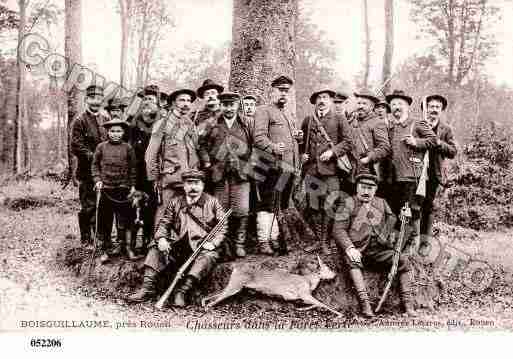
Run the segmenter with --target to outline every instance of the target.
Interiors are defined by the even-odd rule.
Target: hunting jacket
[[[351,152],[353,148],[353,143],[351,139],[351,131],[349,125],[343,116],[335,114],[333,110],[329,110],[322,118],[318,118],[332,142],[334,146],[333,151],[336,154],[327,162],[323,162],[319,159],[321,154],[330,149],[328,142],[322,135],[312,115],[306,116],[302,124],[303,140],[300,149],[301,154],[309,154],[309,160],[303,164],[304,174],[316,176],[333,176],[337,174],[337,157],[342,156]]]
[[[136,173],[137,177],[136,182],[136,189],[141,190],[145,190],[146,188],[145,184],[148,180],[147,169],[146,171],[145,154],[150,141],[152,130],[152,125],[143,121],[140,116],[134,118],[134,123],[130,127],[128,131],[129,135],[128,136],[129,142],[133,149],[134,149],[136,161]]]
[[[195,204],[189,206],[186,201],[185,195],[173,197],[170,201],[157,227],[154,238],[157,242],[161,238],[166,238],[171,244],[180,240],[188,240],[191,248],[195,250],[203,237],[208,233],[188,214],[188,210],[203,224],[211,229],[215,226],[225,213],[219,201],[214,197],[204,192]],[[224,239],[227,231],[227,223],[226,221],[217,234],[212,238],[211,242],[216,248],[220,246]]]
[[[237,115],[231,128],[229,128],[222,114],[216,120],[214,125],[208,129],[204,136],[200,138],[200,143],[202,162],[211,164],[210,171],[212,182],[217,183],[222,180],[230,178],[240,182],[247,181],[248,177],[245,168],[250,158],[252,145],[249,131],[241,118]]]
[[[433,130],[437,138],[437,143],[435,147],[429,150],[429,156],[430,162],[428,170],[429,176],[429,180],[435,180],[442,185],[446,185],[447,178],[446,159],[454,159],[457,153],[457,148],[451,127],[440,120],[436,127]]]
[[[86,111],[74,120],[71,126],[71,138],[70,143],[71,147],[71,151],[78,159],[77,178],[80,181],[92,180],[92,176],[91,167],[94,155],[97,145],[107,139],[106,129],[102,126],[109,118],[101,114],[93,115],[90,111]]]

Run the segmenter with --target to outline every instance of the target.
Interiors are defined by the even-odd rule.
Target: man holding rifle
[[[336,95],[334,91],[327,89],[322,89],[311,94],[310,101],[315,107],[313,114],[306,117],[302,125],[303,139],[300,149],[307,200],[307,210],[317,235],[321,242],[321,249],[324,254],[330,254],[328,242],[332,222],[326,213],[325,202],[327,196],[331,193],[337,193],[340,189],[340,183],[337,166],[337,158],[350,153],[352,146],[349,127],[343,115],[337,115],[333,109],[333,100]]]
[[[145,268],[143,283],[140,290],[127,299],[132,302],[142,302],[152,299],[156,294],[156,282],[159,274],[168,273],[170,268],[175,272],[198,247],[202,240],[215,226],[224,215],[224,210],[216,198],[204,192],[204,183],[205,177],[203,172],[195,169],[188,169],[181,174],[184,188],[184,194],[172,198],[167,206],[163,216],[158,225],[155,235],[155,240],[148,253],[144,264]],[[187,295],[200,281],[208,277],[219,259],[218,251],[225,237],[227,227],[225,222],[212,238],[204,244],[198,255],[191,265],[183,279],[179,282],[174,294],[172,305],[184,308],[187,304]]]
[[[362,173],[356,177],[356,195],[347,199],[344,206],[339,207],[336,215],[333,233],[336,241],[357,293],[362,315],[368,318],[374,317],[362,272],[363,268],[386,272],[393,266],[394,256],[398,255],[397,273],[399,274],[400,294],[405,311],[408,316],[414,316],[415,314],[412,297],[412,279],[411,264],[408,256],[395,251],[393,229],[397,219],[384,199],[375,196],[378,180],[376,176],[368,173]]]

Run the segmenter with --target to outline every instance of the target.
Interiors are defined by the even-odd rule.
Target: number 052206
[[[60,348],[62,345],[61,339],[49,338],[32,338],[30,341],[30,345],[31,347],[40,348]]]

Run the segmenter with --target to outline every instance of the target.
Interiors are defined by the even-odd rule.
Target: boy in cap
[[[204,182],[205,176],[203,172],[195,169],[190,169],[182,172],[181,176],[184,186],[184,192],[171,199],[156,230],[155,239],[151,246],[144,263],[144,274],[142,287],[127,299],[131,302],[142,302],[147,301],[155,297],[157,293],[157,280],[160,274],[180,268],[202,241],[208,231],[216,225],[225,213],[221,205],[217,199],[204,192]],[[203,246],[199,254],[189,268],[186,275],[178,284],[172,303],[175,307],[185,307],[188,303],[187,296],[195,286],[210,275],[219,258],[219,252],[227,229],[226,222],[213,238]],[[171,278],[167,274],[164,278]]]
[[[118,119],[113,119],[103,124],[108,133],[108,140],[99,144],[96,149],[92,166],[92,172],[96,191],[100,191],[100,199],[98,211],[98,230],[99,239],[102,244],[102,254],[100,258],[101,264],[109,260],[109,251],[113,248],[110,239],[110,233],[114,215],[116,216],[117,235],[120,249],[110,254],[116,254],[120,250],[122,254],[132,259],[136,258],[132,248],[127,247],[126,238],[132,212],[129,197],[135,192],[136,172],[135,153],[130,145],[122,140],[128,125],[125,121]]]
[[[395,252],[394,243],[390,241],[391,236],[396,219],[387,203],[381,198],[375,196],[378,180],[375,175],[368,173],[362,173],[356,177],[356,195],[352,197],[347,197],[336,213],[333,233],[345,266],[348,270],[358,297],[362,315],[368,318],[374,317],[362,271],[363,267],[381,272],[388,273],[392,265]],[[400,294],[406,314],[410,316],[415,316],[412,294],[412,276],[411,265],[408,255],[400,254],[398,269]]]
[[[251,139],[247,127],[238,114],[240,97],[238,93],[224,92],[219,97],[221,104],[221,115],[201,139],[200,145],[203,163],[207,164],[210,174],[210,179],[213,184],[215,197],[221,202],[225,209],[232,208],[234,213],[230,219],[230,236],[233,240],[235,255],[239,257],[246,257],[246,242],[248,223],[250,185],[245,168],[251,154]]]
[[[95,226],[95,219],[96,199],[93,178],[91,172],[91,165],[96,147],[100,143],[106,139],[106,132],[102,125],[104,122],[108,121],[108,117],[100,113],[101,106],[104,99],[103,88],[95,85],[87,86],[85,100],[86,110],[83,114],[73,120],[71,127],[70,140],[71,152],[77,159],[78,166],[76,174],[79,184],[79,195],[81,208],[78,217],[81,243],[84,245],[92,245],[92,231]]]

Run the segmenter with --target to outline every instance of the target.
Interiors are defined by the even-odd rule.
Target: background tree
[[[368,8],[368,0],[363,0],[363,16],[364,38],[364,50],[365,48],[364,63],[363,85],[366,89],[368,87],[368,83],[370,71],[371,44],[370,35],[369,21]]]
[[[383,58],[382,79],[382,83],[385,84],[382,90],[382,94],[386,94],[390,92],[390,81],[392,65],[393,56],[394,48],[394,0],[385,0],[385,4],[384,8],[385,12],[385,48]]]
[[[133,11],[133,0],[119,0],[119,8],[121,27],[121,41],[120,64],[120,75],[119,79],[121,87],[125,88],[126,84],[127,60],[128,52],[129,36],[129,32]]]
[[[242,93],[252,92],[260,96],[266,103],[269,99],[270,89],[270,83],[274,77],[283,74],[295,79],[297,18],[298,14],[298,0],[284,0],[280,1],[268,0],[255,0],[251,1],[233,1],[233,8],[231,66],[229,84],[230,89]],[[292,93],[291,109],[295,110],[295,93]]]

